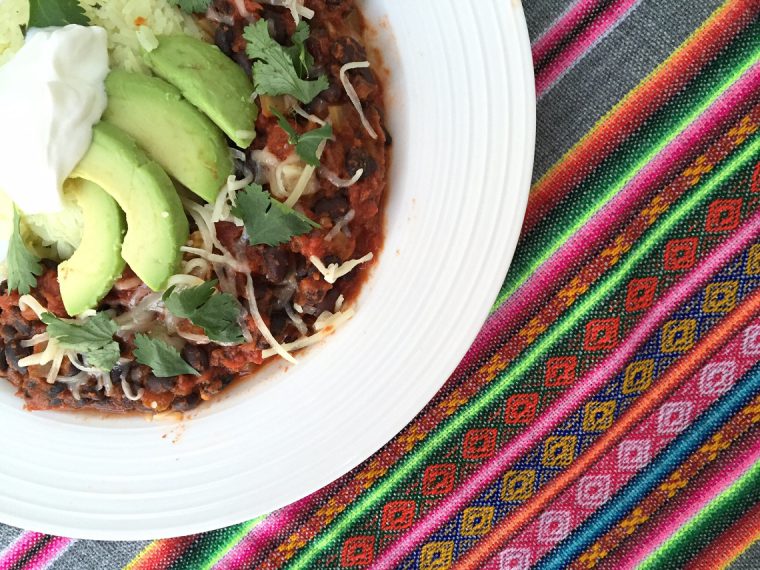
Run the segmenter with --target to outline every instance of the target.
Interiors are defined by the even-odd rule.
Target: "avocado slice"
[[[69,259],[60,263],[58,267],[58,278],[62,300],[68,314],[74,316],[95,307],[122,274],[126,263],[121,255],[122,243],[126,227],[123,213],[114,199],[101,188],[95,184],[82,179],[71,179],[66,182],[64,189],[65,196],[81,209],[83,220],[82,234],[79,246]]]
[[[93,129],[93,139],[89,149],[72,174],[72,178],[82,178],[98,185],[114,198],[126,215],[127,227],[122,249],[122,256],[142,281],[155,291],[161,290],[166,284],[168,278],[176,272],[181,258],[180,247],[188,240],[188,222],[178,195],[166,172],[156,163],[150,160],[133,139],[118,128],[102,120]]]
[[[175,87],[161,79],[140,74],[117,70],[110,73],[106,81],[108,106],[102,118],[118,127],[136,140],[140,147],[171,176],[194,193],[209,202],[213,202],[227,179],[233,172],[233,164],[226,141],[222,133],[205,115],[184,99]]]
[[[201,110],[241,148],[248,148],[255,135],[254,126],[258,113],[257,106],[250,100],[254,91],[253,84],[243,70],[216,46],[186,35],[159,36],[159,46],[144,56],[146,63],[156,74],[176,87],[188,101]]]

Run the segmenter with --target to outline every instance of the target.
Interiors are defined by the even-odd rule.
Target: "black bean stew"
[[[383,89],[374,66],[347,72],[377,139],[370,137],[339,78],[341,67],[348,63],[367,60],[363,18],[353,0],[306,0],[305,5],[314,11],[308,48],[314,58],[313,74],[325,74],[330,86],[301,110],[333,125],[334,138],[325,147],[310,190],[297,203],[303,213],[322,226],[279,247],[251,246],[243,239],[243,229],[231,222],[217,222],[216,230],[219,241],[247,267],[236,275],[233,286],[244,304],[247,274],[253,279],[259,313],[279,343],[288,343],[302,337],[304,325],[312,335],[317,317],[325,311],[337,311],[336,304],[352,302],[372,263],[364,263],[331,285],[309,260],[314,255],[326,264],[341,263],[380,251],[383,238],[383,201],[391,139],[384,127]],[[151,374],[151,369],[133,361],[133,333],[116,333],[123,359],[110,373],[110,383],[92,378],[85,382],[67,380],[81,377],[81,372],[65,359],[55,384],[45,380],[50,365],[22,367],[18,361],[44,346],[25,347],[23,341],[46,330],[30,308],[19,309],[19,295],[4,288],[0,297],[0,371],[15,387],[29,409],[91,409],[108,412],[158,412],[190,410],[219,393],[241,376],[251,375],[268,361],[261,353],[269,347],[249,314],[245,322],[251,341],[233,346],[187,341],[178,337],[182,357],[201,374],[161,378]],[[251,74],[251,63],[245,53],[244,27],[253,21],[267,19],[271,36],[286,46],[297,25],[287,8],[244,0],[245,14],[240,13],[239,1],[216,0],[206,16],[197,19],[223,52]],[[250,173],[269,190],[264,164],[256,158],[262,150],[282,161],[294,152],[271,109],[288,107],[288,100],[262,97],[252,147],[238,151],[238,178]],[[151,292],[128,268],[98,309],[121,315]],[[60,297],[55,263],[47,262],[32,295],[58,316],[67,317]],[[313,120],[298,116],[290,121],[300,133],[314,127]],[[174,323],[186,336],[201,332],[188,321]],[[167,313],[157,309],[152,326],[160,326]],[[293,307],[300,308],[300,330],[292,318]],[[191,218],[191,241],[199,239],[197,227]],[[364,172],[354,185],[344,186],[360,169]]]

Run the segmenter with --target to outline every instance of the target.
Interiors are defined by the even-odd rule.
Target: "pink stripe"
[[[586,16],[600,5],[603,0],[579,0],[573,5],[563,14],[533,43],[532,48],[533,60],[536,65],[540,64],[548,55],[554,49],[581,23]]]
[[[537,98],[541,98],[566,72],[571,66],[577,62],[597,44],[599,40],[616,26],[641,0],[622,0],[615,3],[599,17],[594,20],[559,56],[553,59],[546,67],[538,70],[535,80]]]
[[[631,568],[635,567],[686,523],[693,518],[721,493],[728,488],[756,463],[760,455],[760,438],[756,437],[754,443],[748,446],[745,442],[741,448],[741,455],[728,462],[723,463],[708,481],[700,483],[686,500],[679,501],[677,508],[673,508],[666,519],[655,525],[649,525],[650,532],[637,534],[636,540],[631,542],[636,546],[616,567],[623,568]]]
[[[753,241],[760,232],[760,212],[746,223],[733,235],[708,255],[699,266],[671,288],[668,292],[644,317],[627,338],[617,349],[575,385],[525,432],[516,437],[496,456],[485,464],[468,480],[430,512],[402,537],[388,548],[373,565],[373,568],[392,568],[410,552],[455,515],[522,456],[537,444],[575,411],[582,402],[594,394],[615,376],[654,332],[663,324],[670,314],[695,293],[719,270]]]
[[[9,568],[16,564],[41,541],[45,539],[46,535],[34,532],[23,532],[0,556],[0,568]]]
[[[24,567],[24,570],[43,570],[47,568],[65,552],[74,541],[72,539],[61,537],[53,537]]]
[[[544,263],[536,271],[486,322],[478,337],[456,371],[462,371],[474,365],[483,354],[490,354],[491,346],[515,330],[554,290],[558,282],[578,267],[589,253],[594,251],[618,229],[612,221],[626,219],[626,214],[648,197],[651,191],[670,177],[729,121],[735,118],[760,90],[760,63],[750,68],[745,75],[722,94],[720,98],[649,163],[609,202]]]
[[[323,496],[328,495],[329,486],[268,516],[262,523],[258,525],[249,533],[214,566],[214,570],[236,570],[250,567],[251,560],[259,553],[265,550],[278,535],[289,528],[299,517],[311,507]]]
[[[657,406],[618,442],[606,450],[582,475],[551,501],[551,508],[546,511],[562,512],[568,516],[567,533],[578,527],[603,503],[579,501],[579,497],[588,497],[588,489],[584,489],[584,483],[595,477],[607,480],[609,487],[603,497],[611,497],[621,489],[677,436],[698,421],[701,414],[725,393],[757,363],[757,357],[743,351],[747,331],[752,327],[760,325],[760,319],[756,319],[732,338],[729,343],[696,372],[670,394],[667,400]],[[555,536],[553,541],[541,537],[544,521],[542,517],[537,517],[518,534],[512,538],[486,568],[495,569],[499,567],[503,556],[509,558],[511,554],[530,552],[531,561],[538,560],[555,547],[565,536]],[[620,464],[619,453],[628,447],[637,448],[641,441],[647,442],[647,460],[637,464]],[[669,416],[676,418],[670,428],[663,426]],[[720,365],[732,371],[727,375],[721,372]],[[680,425],[686,418],[688,425]]]

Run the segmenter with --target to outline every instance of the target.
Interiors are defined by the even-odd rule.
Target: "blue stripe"
[[[631,512],[636,505],[669,476],[676,466],[681,464],[700,447],[732,417],[745,407],[760,390],[760,363],[747,374],[742,382],[704,412],[694,423],[691,428],[668,445],[651,464],[638,474],[622,489],[580,527],[537,563],[536,568],[560,570],[566,568],[574,561],[600,537]]]

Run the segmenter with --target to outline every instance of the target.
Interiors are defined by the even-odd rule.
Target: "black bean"
[[[279,13],[273,13],[267,17],[268,30],[271,37],[277,42],[284,45],[284,44],[289,43],[289,38],[287,30],[287,26],[284,20]]]
[[[252,63],[244,51],[233,54],[233,58],[238,65],[244,70],[249,77],[252,75]]]
[[[345,161],[345,166],[347,171],[350,176],[354,176],[359,169],[363,169],[363,173],[362,178],[366,178],[372,176],[377,170],[377,163],[364,148],[352,148],[347,153]]]
[[[342,86],[337,81],[331,81],[327,89],[321,92],[319,96],[325,100],[329,104],[336,104],[342,101],[345,92]]]
[[[19,372],[24,374],[27,373],[27,368],[19,365],[19,360],[31,354],[31,348],[26,348],[22,346],[19,340],[11,340],[5,347],[5,357],[7,362],[10,367]]]
[[[198,406],[200,402],[200,398],[198,394],[194,393],[182,398],[177,398],[173,401],[171,406],[173,410],[182,412],[191,410]]]
[[[131,362],[119,362],[110,372],[110,378],[113,383],[118,384],[124,379],[126,379],[131,369]],[[136,371],[140,371],[136,369]]]
[[[8,324],[16,329],[18,336],[28,337],[33,334],[33,328],[23,317],[20,310],[16,307],[13,307],[10,312]]]
[[[181,352],[182,357],[194,368],[201,373],[208,368],[209,362],[207,353],[204,349],[196,345],[188,343],[183,348]]]
[[[67,388],[67,386],[61,382],[57,382],[50,387],[48,392],[50,396],[57,396],[64,392]]]
[[[346,197],[339,195],[331,198],[321,198],[314,203],[313,210],[317,215],[326,215],[335,220],[345,215],[349,209],[349,203]]]
[[[4,373],[7,372],[8,368],[8,362],[7,362],[4,350],[3,348],[0,352],[0,373]]]
[[[336,61],[342,65],[353,62],[363,61],[367,60],[366,50],[357,41],[348,36],[339,38],[331,44],[331,54]]]
[[[236,377],[235,375],[231,374],[226,374],[219,377],[220,382],[221,381],[222,385],[226,387],[227,386],[232,383],[232,382]]]
[[[145,385],[147,389],[151,392],[158,394],[168,392],[175,389],[177,377],[157,377],[152,374],[148,375]]]
[[[327,293],[321,303],[317,307],[317,312],[320,313],[326,311],[335,312],[335,305],[340,294],[339,289],[334,287]]]
[[[7,325],[3,325],[1,331],[0,329],[0,334],[5,341],[13,340],[18,334],[16,330],[13,326]]]
[[[278,247],[267,247],[263,253],[264,266],[266,279],[273,283],[281,283],[287,275],[289,268],[289,259],[287,253]]]
[[[288,321],[287,315],[283,312],[279,311],[271,314],[270,329],[271,333],[276,337],[283,333]]]
[[[329,111],[328,104],[326,100],[322,96],[317,96],[304,108],[310,113],[320,117],[325,117]],[[309,76],[316,77],[322,74],[321,73],[311,72]]]
[[[232,45],[235,38],[235,34],[233,29],[226,25],[220,25],[216,30],[214,38],[216,44],[220,49],[224,53],[228,56],[232,57],[233,53]]]
[[[52,398],[50,401],[50,406],[53,407],[58,407],[62,405],[63,403],[63,401],[59,398]]]

